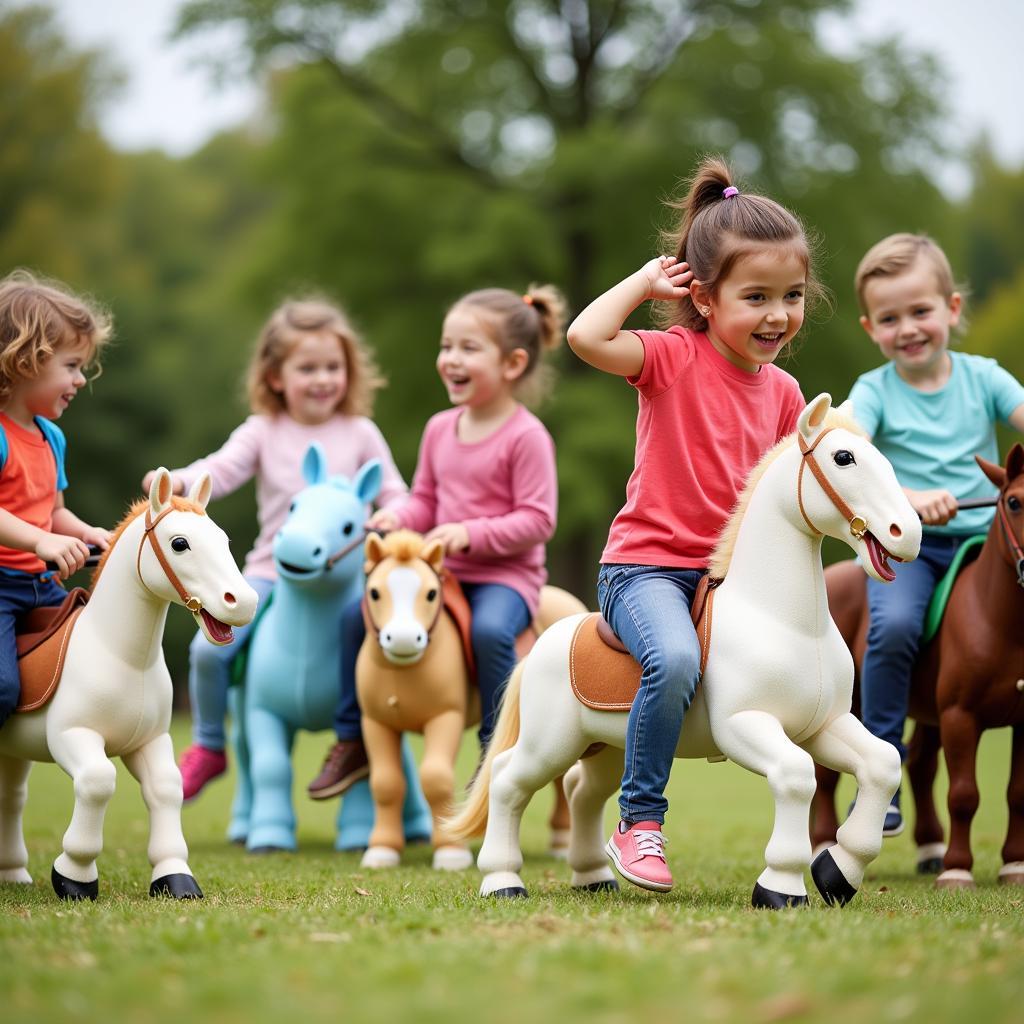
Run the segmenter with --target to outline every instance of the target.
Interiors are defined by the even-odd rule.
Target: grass
[[[302,738],[296,768],[301,853],[254,858],[223,840],[232,785],[220,781],[183,813],[193,868],[207,896],[201,904],[149,900],[145,817],[135,782],[123,771],[107,818],[99,903],[62,905],[50,891],[48,876],[72,807],[70,781],[53,765],[34,768],[25,823],[34,886],[0,886],[0,1019],[6,1024],[76,1021],[358,1022],[412,1019],[419,1022],[647,1021],[660,1017],[697,1022],[744,1021],[1021,1021],[1024,1001],[1024,890],[995,886],[1006,816],[1009,733],[986,734],[979,761],[982,804],[974,829],[976,892],[947,893],[914,876],[911,836],[888,840],[854,905],[831,912],[814,896],[812,909],[778,914],[752,911],[749,898],[769,833],[771,806],[764,782],[731,765],[679,762],[670,788],[669,855],[678,886],[662,898],[628,887],[618,894],[578,896],[567,889],[568,869],[544,856],[549,793],[535,799],[523,829],[530,900],[499,904],[478,899],[476,870],[455,876],[431,872],[427,849],[412,849],[399,870],[383,874],[360,871],[358,855],[332,852],[332,820],[337,804],[312,804],[300,793],[327,746],[325,736]],[[460,766],[465,779],[474,759],[467,741]],[[186,722],[175,722],[178,748],[188,736]],[[844,779],[842,803],[853,794]]]

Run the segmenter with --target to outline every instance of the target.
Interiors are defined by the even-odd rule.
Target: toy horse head
[[[383,654],[393,665],[415,664],[423,655],[442,608],[441,574],[444,550],[441,541],[425,541],[421,535],[408,530],[398,530],[383,538],[375,534],[368,535],[365,548],[366,594],[366,612]]]
[[[989,462],[980,456],[975,456],[977,463],[988,478],[1000,491],[996,506],[996,519],[1005,544],[1004,557],[1015,570],[1018,585],[1024,588],[1024,538],[1022,534],[1022,523],[1024,507],[1024,447],[1019,443],[1015,443],[1007,454],[1005,467]]]
[[[300,584],[319,582],[341,583],[350,579],[357,573],[368,507],[381,488],[382,474],[380,460],[373,459],[364,464],[351,482],[345,477],[328,475],[325,456],[321,447],[314,442],[306,452],[303,463],[303,476],[309,485],[293,498],[287,520],[274,538],[273,555],[281,579]]]

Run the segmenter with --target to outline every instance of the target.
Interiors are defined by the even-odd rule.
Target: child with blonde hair
[[[111,536],[107,530],[84,523],[65,506],[63,494],[68,485],[64,463],[66,444],[63,433],[55,423],[87,381],[86,370],[95,363],[112,330],[107,316],[55,283],[43,281],[25,271],[16,271],[0,281],[0,727],[15,708],[21,691],[14,632],[18,618],[35,608],[60,605],[67,593],[53,578],[65,578],[84,565],[91,544],[106,550]],[[47,561],[56,564],[56,571],[46,571]]]
[[[993,462],[999,459],[994,425],[1001,421],[1024,433],[1024,387],[992,359],[948,349],[951,332],[959,325],[963,302],[944,251],[926,235],[898,233],[881,240],[865,254],[855,274],[855,287],[861,310],[860,322],[888,362],[858,378],[849,394],[858,420],[893,465],[899,480],[924,524],[920,556],[913,562],[895,566],[896,579],[886,586],[868,579],[869,630],[861,674],[861,713],[869,732],[893,744],[905,760],[906,749],[902,742],[912,669],[932,592],[967,537],[987,531],[994,513],[991,508],[957,510],[959,501],[991,495],[991,485],[973,458],[977,453]],[[904,829],[898,792],[885,818],[884,835],[895,836]]]
[[[515,638],[531,623],[545,579],[545,544],[554,532],[557,502],[554,444],[544,425],[522,402],[539,399],[549,382],[542,354],[561,343],[565,303],[552,286],[533,286],[524,294],[500,288],[479,289],[460,298],[445,315],[436,367],[452,406],[429,419],[424,432],[409,500],[377,511],[368,525],[384,531],[407,527],[444,542],[447,569],[460,581],[472,611],[471,640],[481,698],[480,746],[489,742],[505,683],[515,664]],[[355,688],[355,661],[366,632],[358,601],[343,613],[343,656],[341,693],[335,726],[338,741],[329,752],[321,772],[308,788],[311,798],[324,799],[340,794],[369,773]]]
[[[389,447],[370,417],[375,393],[384,384],[368,348],[341,310],[321,298],[285,302],[272,314],[260,334],[245,377],[251,414],[230,436],[219,450],[171,473],[176,493],[184,493],[201,473],[209,470],[214,480],[213,498],[225,496],[255,477],[259,534],[245,561],[244,576],[264,601],[277,578],[272,553],[273,538],[287,517],[292,497],[306,486],[302,473],[302,456],[313,441],[322,445],[330,473],[352,477],[367,459],[380,459],[384,476],[378,503],[384,508],[405,497],[407,489],[393,461]],[[191,645],[189,686],[193,712],[193,742],[180,757],[185,800],[195,798],[206,784],[226,771],[224,722],[232,662],[249,638],[251,627],[236,627],[234,643],[218,648],[198,632]],[[152,475],[147,474],[142,486],[147,489]]]
[[[809,244],[798,218],[768,197],[740,192],[723,160],[708,157],[699,165],[685,198],[672,206],[681,216],[665,240],[669,255],[655,258],[591,303],[569,327],[568,342],[579,357],[599,369],[622,377],[637,390],[639,402],[635,467],[626,487],[626,503],[613,521],[597,579],[601,612],[642,668],[640,689],[629,714],[619,824],[605,848],[620,873],[635,885],[667,892],[674,882],[664,854],[665,789],[683,721],[699,679],[700,650],[689,609],[719,533],[761,454],[794,430],[805,404],[796,380],[773,364],[789,348],[803,322],[806,297],[816,291]],[[655,312],[667,331],[623,330],[626,318],[647,299],[660,303]]]

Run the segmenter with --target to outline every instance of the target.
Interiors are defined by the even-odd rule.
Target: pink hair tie
[[[723,191],[723,198],[728,199],[737,196],[739,193],[739,189],[734,186],[727,186]]]

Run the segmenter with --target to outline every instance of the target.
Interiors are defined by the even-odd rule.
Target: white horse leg
[[[68,900],[96,899],[98,892],[98,875],[96,860],[103,847],[103,823],[106,809],[114,793],[116,782],[116,768],[106,755],[104,739],[98,733],[83,727],[74,727],[60,732],[49,740],[50,751],[55,760],[74,781],[75,803],[71,821],[63,839],[63,851],[54,862],[51,878],[57,896]]]
[[[775,825],[765,852],[766,867],[755,885],[752,900],[754,907],[774,909],[808,904],[803,874],[811,859],[809,828],[810,803],[816,790],[813,759],[789,739],[778,720],[766,712],[748,710],[734,714],[721,721],[713,720],[714,738],[722,753],[738,764],[766,777],[775,801]]]
[[[28,854],[23,835],[22,814],[27,795],[27,780],[32,762],[0,755],[0,882],[31,884],[32,879],[27,870]]]
[[[570,809],[571,823],[568,861],[573,873],[571,883],[573,887],[590,891],[618,890],[619,886],[611,869],[604,846],[603,813],[606,802],[620,785],[623,768],[623,752],[619,749],[607,747],[598,753],[579,761],[566,773],[564,786]]]
[[[148,854],[152,868],[150,896],[167,895],[180,899],[202,898],[202,893],[194,878],[187,862],[188,852],[181,826],[182,778],[174,759],[173,745],[168,734],[163,733],[134,751],[122,755],[122,761],[140,784],[142,796],[150,813],[150,838]]]
[[[885,813],[901,781],[902,770],[899,754],[892,745],[875,737],[851,714],[847,713],[832,721],[804,745],[813,758],[825,766],[855,775],[858,786],[857,799],[852,812],[837,833],[837,843],[817,856],[812,867],[812,876],[823,898],[830,904],[845,905],[862,885],[865,868],[881,851]]]

